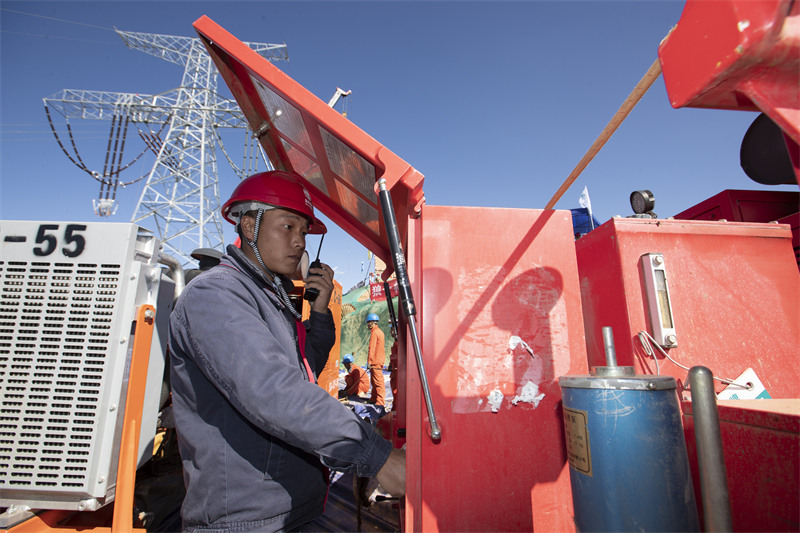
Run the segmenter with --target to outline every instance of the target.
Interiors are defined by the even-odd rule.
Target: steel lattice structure
[[[130,221],[155,230],[164,244],[166,252],[177,257],[185,264],[193,261],[189,254],[195,249],[202,247],[221,249],[224,242],[218,186],[217,144],[224,150],[217,128],[247,128],[247,124],[236,103],[217,94],[218,73],[201,41],[196,38],[129,32],[116,30],[129,48],[139,50],[185,67],[180,87],[155,95],[65,89],[44,100],[46,109],[52,109],[67,118],[110,120],[119,133],[130,124],[159,124],[168,129],[162,142],[160,135],[140,135],[156,158]],[[84,165],[76,151],[76,162],[59,140],[62,150],[77,165],[93,175],[105,187],[116,190],[120,172],[126,168],[113,163],[101,173],[91,171]],[[288,60],[285,44],[246,43],[268,60]],[[101,198],[94,203],[99,215],[111,214],[115,208],[115,198],[109,194],[103,199],[101,187]],[[121,136],[124,146],[125,132]]]

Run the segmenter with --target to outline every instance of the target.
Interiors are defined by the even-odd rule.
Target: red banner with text
[[[386,297],[383,282],[377,283],[370,283],[370,299],[373,301],[385,301]],[[398,295],[397,279],[393,279],[388,282],[390,291],[392,298]]]

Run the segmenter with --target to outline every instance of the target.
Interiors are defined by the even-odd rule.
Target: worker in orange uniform
[[[378,315],[374,313],[369,313],[366,318],[365,322],[370,332],[369,348],[368,355],[368,365],[370,373],[372,391],[369,403],[373,403],[377,406],[385,407],[385,386],[383,374],[383,367],[385,363],[385,353],[384,334],[382,330],[377,326],[379,319]]]
[[[357,365],[354,365],[354,357],[350,354],[346,354],[343,359],[343,363],[348,373],[345,378],[345,389],[339,394],[343,397],[348,398],[352,396],[358,396],[359,394],[368,392],[370,387],[369,378],[364,369]]]

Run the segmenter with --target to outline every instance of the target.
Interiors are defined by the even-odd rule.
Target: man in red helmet
[[[292,287],[289,277],[295,272],[305,249],[305,235],[326,233],[325,227],[315,216],[309,193],[295,174],[277,171],[255,174],[242,181],[222,208],[223,218],[235,224],[243,247],[230,246],[218,265],[187,284],[171,315],[170,334],[171,380],[175,418],[187,492],[182,508],[183,528],[189,531],[263,531],[294,530],[322,515],[328,481],[326,468],[354,472],[363,477],[375,477],[387,492],[400,496],[405,492],[405,456],[338,401],[314,383],[335,341],[335,327],[328,305],[333,288],[333,270],[327,265],[311,269],[305,285],[320,291],[311,305],[310,319],[304,323],[286,294]]]

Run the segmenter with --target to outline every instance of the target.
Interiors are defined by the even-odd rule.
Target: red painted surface
[[[775,121],[794,143],[800,143],[800,93],[797,89],[800,76],[800,4],[791,0],[733,0],[727,1],[689,0],[686,4],[678,24],[659,46],[659,57],[668,94],[673,107],[694,107],[762,111]]]
[[[800,92],[797,88],[800,77],[800,3],[789,0],[731,0],[727,1],[689,0],[677,25],[659,46],[659,57],[668,94],[673,107],[694,107],[762,111],[781,127],[794,169],[796,179],[800,184]]]
[[[792,244],[797,262],[800,266],[800,193],[789,191],[726,190],[674,216],[675,219],[696,220],[710,220],[715,221],[724,219],[729,221],[748,222],[767,222],[776,221],[781,224],[788,224],[792,232]]]
[[[704,220],[717,221],[722,219],[739,222],[760,222],[765,223],[778,220],[796,213],[800,210],[800,193],[791,191],[737,190],[725,190],[675,215],[674,218],[685,220]]]
[[[633,365],[640,374],[656,374],[655,362],[643,350],[637,334],[642,330],[649,331],[646,302],[639,265],[640,256],[647,253],[664,253],[678,345],[667,353],[686,367],[707,366],[717,377],[736,378],[749,367],[753,368],[773,398],[798,398],[800,394],[800,278],[791,243],[791,233],[788,227],[773,224],[729,223],[673,220],[613,219],[576,242],[589,365],[605,365],[601,327],[613,327],[618,365]],[[660,372],[686,382],[688,373],[659,354]],[[717,393],[725,387],[717,383]]]
[[[408,251],[414,292],[420,309],[418,317],[424,359],[437,419],[442,429],[442,441],[436,445],[428,436],[427,416],[412,355],[408,357],[407,392],[408,458],[406,531],[574,531],[568,466],[566,462],[558,376],[587,373],[579,292],[570,212],[554,211],[425,206],[421,219],[413,222]],[[536,383],[545,396],[536,408],[526,403],[509,403],[528,381]],[[492,413],[486,398],[496,388],[505,396],[497,413]],[[509,337],[517,335],[535,352],[533,358],[522,346],[509,351]]]
[[[720,429],[730,500],[732,521],[735,532],[769,532],[800,531],[800,421],[800,400],[731,400],[718,402]],[[700,487],[691,401],[682,402],[684,425],[694,483],[698,494]],[[698,503],[702,512],[702,501],[698,497]]]

